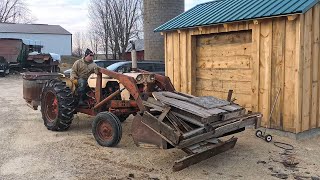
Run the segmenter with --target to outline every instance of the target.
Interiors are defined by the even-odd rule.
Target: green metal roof
[[[299,14],[304,13],[310,9],[315,5],[320,2],[320,0],[217,0],[197,5],[197,6],[183,13],[171,20],[166,23],[155,29],[155,32],[167,31],[172,30],[181,29],[200,26],[204,26],[225,23],[237,21],[241,21],[254,19],[294,14]]]

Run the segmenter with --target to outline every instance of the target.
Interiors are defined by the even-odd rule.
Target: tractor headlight
[[[148,82],[152,83],[152,82],[156,81],[154,80],[156,79],[154,74],[150,74],[152,75],[149,75],[148,80]]]
[[[136,80],[138,83],[142,81],[143,80],[143,76],[144,75],[140,74],[136,77]]]

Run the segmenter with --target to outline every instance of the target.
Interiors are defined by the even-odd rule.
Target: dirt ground
[[[253,129],[236,135],[240,139],[234,149],[197,164],[179,172],[172,172],[171,168],[174,162],[185,155],[181,150],[166,150],[142,149],[135,146],[130,135],[130,118],[123,124],[124,132],[122,140],[116,148],[105,148],[96,144],[91,132],[91,123],[93,118],[82,114],[77,115],[70,130],[62,133],[48,131],[43,124],[40,111],[34,111],[27,107],[22,97],[22,79],[17,75],[11,75],[5,78],[0,78],[0,180],[14,179],[30,179],[34,180],[53,179],[68,179],[72,180],[93,179],[195,179],[277,179],[311,179],[316,180],[320,178],[320,138],[298,141],[276,136],[274,140],[292,144],[295,148],[294,152],[285,153],[282,149],[278,148],[255,137]]]

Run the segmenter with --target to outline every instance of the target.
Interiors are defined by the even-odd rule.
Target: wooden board
[[[153,95],[155,99],[163,103],[164,104],[172,106],[177,108],[191,113],[201,117],[204,118],[208,118],[212,116],[215,116],[222,113],[224,113],[227,111],[216,108],[210,109],[209,110],[193,104],[188,102],[172,98],[167,97],[163,95],[162,96],[162,92],[154,92]]]
[[[313,74],[312,97],[312,101],[311,106],[312,104],[311,113],[311,128],[315,128],[319,127],[319,94],[319,81],[320,77],[319,72],[319,68],[320,62],[319,64],[320,58],[320,44],[319,46],[320,40],[320,3],[313,8],[313,20],[312,25],[313,23],[313,30],[312,28],[313,33],[313,37],[312,58],[312,65],[313,63],[312,70]]]
[[[312,83],[312,90],[311,94],[312,92],[311,101],[311,109],[310,126],[311,129],[317,128],[317,124],[318,104],[319,101],[318,96],[318,81],[316,81]]]
[[[253,30],[252,37],[253,35],[253,45],[252,47],[253,49],[251,66],[252,70],[252,76],[251,85],[252,99],[251,97],[252,103],[251,110],[254,112],[258,112],[259,110],[259,94],[260,74],[260,43],[261,25],[259,24],[255,24]]]
[[[312,62],[312,10],[309,10],[305,15],[304,37],[304,56],[302,60],[303,60],[303,77],[302,81],[303,85],[302,97],[302,131],[309,130],[310,128],[310,119],[311,111],[310,113],[311,106],[312,86],[312,68],[311,70]]]
[[[166,69],[167,67],[166,71],[167,77],[168,75],[173,83],[175,78],[174,75],[174,51],[173,46],[174,44],[173,33],[167,33],[167,37],[166,39],[168,47],[167,45],[166,50],[167,54],[166,56],[167,60],[166,61]]]
[[[283,112],[283,130],[291,132],[295,132],[295,127],[294,122],[298,119],[297,114],[295,109],[296,105],[295,98],[294,98],[296,94],[295,85],[298,79],[296,68],[297,67],[296,52],[296,21],[288,21],[287,19],[286,24],[285,49],[285,60],[284,64],[285,68],[284,83],[284,90],[283,88],[284,95],[283,99],[285,102],[284,101]]]
[[[195,49],[196,51],[196,38],[195,36],[191,36],[191,57],[190,62],[191,60],[190,64],[191,74],[190,72],[191,76],[191,80],[190,78],[191,84],[191,94],[194,95],[195,95],[196,87],[195,89],[196,81],[196,68],[194,68],[196,65],[196,54],[197,56]]]
[[[250,91],[251,86],[251,82],[249,81],[245,82],[239,81],[229,81],[219,80],[211,79],[213,80],[197,78],[197,82],[196,89],[198,91],[204,90],[209,91],[218,91],[226,93],[228,93],[231,88],[236,94],[244,94],[251,95],[251,89]]]
[[[167,33],[164,33],[163,38],[164,36],[164,42],[165,46],[164,49],[165,61],[166,59],[165,64],[165,75],[168,76],[168,71],[169,57],[168,59],[169,55],[168,46],[169,46],[168,37],[167,39],[168,35]]]
[[[237,43],[239,44],[234,44],[218,45],[198,46],[197,47],[197,58],[212,57],[220,57],[237,56],[241,56],[245,55],[250,56],[252,55],[252,43]]]
[[[295,110],[297,114],[297,118],[295,122],[295,127],[296,131],[294,132],[298,133],[302,131],[302,95],[303,87],[302,83],[303,67],[304,47],[303,48],[304,40],[304,15],[300,15],[297,21],[296,26],[296,39],[297,37],[296,44],[296,65],[297,71],[297,81],[295,84],[295,88],[296,92],[295,99],[296,105]]]
[[[196,44],[196,40],[194,36],[193,37],[192,32],[189,32],[187,35],[187,41],[186,45],[187,51],[187,87],[187,92],[183,92],[190,94],[195,95],[195,77],[196,69],[194,68],[195,66],[195,56]]]
[[[174,51],[174,61],[173,72],[174,80],[173,82],[174,86],[177,91],[181,91],[181,73],[180,54],[180,43],[175,43],[173,47]],[[173,34],[174,42],[180,42],[180,34],[176,33]]]
[[[260,41],[260,68],[259,99],[259,110],[263,115],[264,120],[262,124],[264,126],[268,125],[268,121],[271,109],[271,104],[270,100],[271,96],[271,63],[272,41],[272,35],[273,37],[272,30],[272,20],[266,20],[261,24]]]
[[[182,31],[180,34],[180,55],[181,71],[181,82],[180,80],[181,86],[180,84],[181,90],[182,92],[187,93],[188,91],[188,73],[189,75],[188,69],[188,65],[187,60],[188,62],[187,55],[187,35],[188,35],[186,31]]]
[[[271,60],[271,105],[275,105],[274,111],[272,115],[271,120],[272,127],[278,129],[282,129],[283,125],[283,114],[284,98],[283,100],[284,94],[284,75],[285,71],[284,69],[285,47],[285,36],[286,17],[282,17],[284,18],[278,18],[273,20],[273,26],[272,28],[273,32]],[[276,102],[276,97],[280,91],[280,95],[277,101]]]
[[[250,43],[252,42],[252,38],[251,34],[246,31],[238,31],[240,32],[227,33],[211,34],[205,35],[200,38],[197,39],[197,45],[198,47],[212,45],[216,46],[217,45],[235,44],[242,43],[240,44],[246,43]]]
[[[320,4],[319,4],[315,6],[314,11],[314,21],[313,21],[315,26],[314,27],[314,40],[315,42],[313,50],[314,56],[313,58],[318,60],[318,96],[317,100],[318,98],[317,106],[318,104],[317,115],[317,127],[320,127],[320,81],[320,65],[319,61],[320,57]]]
[[[206,69],[251,69],[252,57],[253,56],[247,55],[237,55],[235,56],[219,57],[215,57],[213,61],[212,58],[213,57],[198,57],[196,68]]]
[[[200,79],[214,80],[233,81],[247,82],[251,82],[252,78],[251,76],[252,74],[252,70],[234,69],[217,69],[209,70],[205,69],[197,68],[196,77]]]

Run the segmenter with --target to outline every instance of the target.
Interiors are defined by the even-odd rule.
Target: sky
[[[32,14],[35,18],[35,21],[33,23],[41,24],[60,25],[67,30],[73,34],[76,32],[85,32],[89,23],[88,12],[88,4],[89,0],[52,0],[48,1],[40,0],[27,0],[26,2]],[[211,0],[185,0],[185,6],[187,10],[198,4],[210,1]]]

